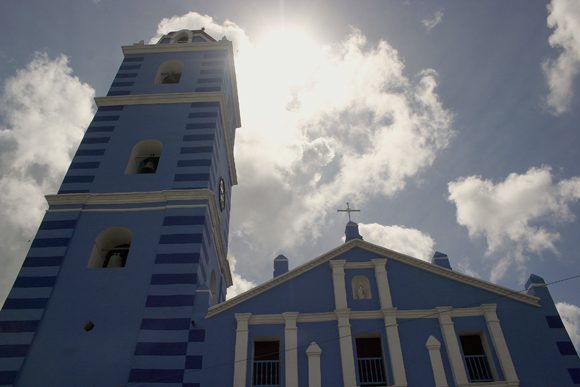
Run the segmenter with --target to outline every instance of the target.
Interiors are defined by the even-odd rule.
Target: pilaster
[[[387,259],[372,259],[371,261],[374,266],[376,282],[378,287],[381,306],[381,308],[391,308],[393,307],[390,290],[386,269]]]
[[[285,321],[285,327],[284,331],[285,335],[285,371],[286,387],[298,387],[298,369],[297,346],[298,346],[297,339],[297,328],[296,323],[299,313],[297,312],[287,312],[282,314]]]
[[[447,352],[451,367],[455,385],[467,384],[468,382],[467,376],[462,357],[457,337],[451,317],[451,307],[438,307],[436,308],[439,313],[439,318],[440,326],[446,346]]]
[[[357,387],[356,379],[356,375],[354,361],[354,355],[352,342],[353,340],[349,318],[350,314],[350,309],[344,309],[335,311],[338,321],[339,340],[344,387]]]
[[[497,308],[497,304],[486,304],[481,306],[483,312],[485,317],[487,326],[499,360],[505,379],[509,384],[511,386],[518,386],[519,382],[504,335],[500,325],[500,321],[497,316],[496,310]]]
[[[233,387],[246,387],[247,360],[248,356],[248,339],[249,333],[248,324],[251,317],[251,313],[237,313],[235,316],[237,323],[236,335],[235,352],[234,378]]]
[[[309,379],[308,387],[321,387],[321,378],[320,359],[322,351],[318,345],[313,341],[306,351],[308,359],[308,381]]]
[[[435,387],[448,387],[447,381],[443,364],[440,351],[441,345],[439,341],[433,336],[430,336],[425,346],[429,352],[429,354],[433,372],[435,384]]]
[[[330,260],[329,264],[332,269],[333,273],[333,280],[335,301],[335,305],[337,310],[343,309],[347,309],[346,287],[345,282],[345,274],[344,270],[346,262],[346,260]]]
[[[398,325],[396,321],[396,308],[385,308],[381,310],[383,314],[387,339],[389,354],[391,360],[391,364],[393,372],[394,384],[397,386],[407,386],[406,374],[398,330]]]

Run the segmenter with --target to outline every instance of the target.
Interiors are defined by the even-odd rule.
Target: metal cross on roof
[[[351,219],[350,213],[353,212],[360,212],[360,210],[356,210],[352,209],[349,208],[349,204],[347,201],[347,209],[345,210],[337,210],[337,212],[347,212],[349,217],[349,221],[350,223]]]

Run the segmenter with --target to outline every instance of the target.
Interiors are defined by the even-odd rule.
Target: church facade
[[[241,127],[232,44],[225,37],[218,42],[202,30],[171,32],[152,45],[138,44],[123,47],[124,59],[106,97],[95,98],[98,108],[57,194],[47,196],[49,207],[6,302],[0,312],[0,386],[155,386],[159,387],[250,386],[322,387],[327,386],[430,386],[441,387],[486,386],[571,386],[580,384],[580,361],[542,278],[530,275],[526,295],[453,271],[446,255],[436,252],[431,264],[364,241],[353,221],[346,225],[346,243],[290,271],[285,256],[274,259],[274,279],[226,301],[226,289],[233,284],[227,257],[231,187],[237,183],[233,150],[236,128]]]

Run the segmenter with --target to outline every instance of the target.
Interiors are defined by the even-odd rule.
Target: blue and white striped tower
[[[163,36],[157,44],[146,45],[142,43],[123,47],[124,59],[106,97],[95,98],[98,110],[86,133],[57,195],[47,195],[49,207],[13,288],[0,314],[0,386],[69,386],[114,387],[129,384],[197,387],[194,369],[202,368],[205,347],[203,324],[195,323],[195,312],[225,300],[226,288],[232,284],[227,254],[231,186],[237,183],[233,152],[235,129],[241,126],[232,45],[226,38],[216,41],[202,30],[184,30]]]

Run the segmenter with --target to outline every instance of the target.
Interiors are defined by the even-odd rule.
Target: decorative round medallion
[[[220,178],[219,187],[219,198],[220,208],[222,212],[225,208],[226,196],[225,183],[223,178]]]

